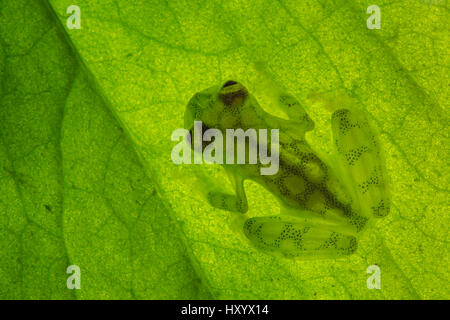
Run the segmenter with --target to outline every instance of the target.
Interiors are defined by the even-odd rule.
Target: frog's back
[[[301,211],[310,211],[327,220],[334,220],[344,221],[353,227],[356,232],[360,231],[366,224],[367,219],[360,216],[351,208],[351,199],[345,192],[343,187],[335,177],[324,162],[315,154],[305,141],[296,140],[291,137],[280,138],[280,146],[279,169],[275,175],[269,176],[253,176],[251,178],[262,185],[269,191],[276,195],[286,207]]]

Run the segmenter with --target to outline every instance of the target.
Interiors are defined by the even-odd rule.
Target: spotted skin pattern
[[[247,179],[257,182],[278,198],[282,208],[280,216],[260,216],[247,219],[243,226],[243,232],[248,240],[256,247],[265,252],[288,258],[312,259],[321,258],[337,258],[349,255],[357,250],[357,238],[374,218],[384,217],[388,214],[390,201],[385,170],[377,136],[371,128],[363,112],[354,110],[349,106],[343,106],[332,114],[331,121],[336,154],[325,161],[311,148],[305,139],[305,133],[314,129],[314,123],[296,99],[287,93],[279,94],[276,102],[288,116],[289,120],[276,117],[264,111],[255,99],[242,84],[230,79],[222,85],[209,88],[194,95],[188,103],[185,114],[185,127],[191,131],[195,121],[202,121],[204,129],[213,128],[221,130],[226,144],[225,129],[268,129],[279,129],[279,171],[274,175],[260,175],[261,164],[258,158],[257,164],[223,164],[235,189],[234,195],[217,192],[207,192],[207,199],[212,206],[225,210],[244,214],[249,210],[243,182]],[[246,139],[245,151],[248,155],[249,143]],[[267,144],[270,151],[270,135]]]

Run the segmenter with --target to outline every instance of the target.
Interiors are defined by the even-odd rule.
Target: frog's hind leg
[[[381,217],[386,216],[389,212],[390,200],[384,161],[377,136],[367,119],[363,110],[359,111],[355,109],[346,108],[337,110],[332,114],[332,128],[335,145],[336,148],[342,176],[346,179],[347,186],[352,189],[364,215],[369,216]]]
[[[314,259],[321,258],[337,258],[350,255],[356,251],[357,247],[357,241],[356,237],[318,224],[312,224],[300,219],[286,218],[279,216],[272,216],[270,217],[255,217],[247,220],[244,224],[244,234],[256,248],[268,253],[287,258]]]

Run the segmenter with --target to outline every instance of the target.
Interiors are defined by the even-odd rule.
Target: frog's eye
[[[224,83],[219,93],[219,97],[226,106],[234,106],[234,107],[242,105],[248,95],[247,89],[241,84],[233,80],[229,80]]]
[[[233,85],[238,84],[236,81],[230,80],[226,82],[225,82],[223,86],[221,87],[223,88]]]

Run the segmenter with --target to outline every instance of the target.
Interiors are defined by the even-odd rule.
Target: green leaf
[[[65,38],[64,31],[47,4],[43,3],[26,1],[1,2],[0,31],[2,59],[0,126],[1,195],[0,236],[0,297],[4,299],[59,299],[138,298],[156,299],[210,297],[193,268],[180,237],[173,237],[174,223],[159,196],[154,182],[146,176],[128,136],[114,118],[76,54]],[[66,267],[77,264],[81,270],[81,289],[72,291],[66,287]]]
[[[366,28],[368,1],[191,1],[184,3],[172,1],[76,1],[81,10],[81,29],[66,29],[66,8],[74,3],[68,0],[0,2],[0,145],[1,176],[2,180],[0,227],[0,296],[6,298],[126,298],[335,299],[449,299],[450,293],[448,274],[449,121],[448,28],[449,13],[446,0],[405,2],[379,1],[382,17],[380,31]],[[209,175],[212,180],[225,179],[224,173],[217,167],[175,166],[170,160],[172,130],[182,127],[185,105],[194,93],[229,79],[240,80],[269,108],[252,64],[263,61],[280,84],[297,96],[317,125],[315,131],[306,138],[315,146],[329,152],[330,113],[307,98],[314,92],[346,93],[360,103],[378,127],[386,151],[388,171],[392,181],[393,208],[391,214],[362,236],[357,253],[346,259],[309,261],[275,259],[252,248],[233,225],[233,214],[211,208],[201,197],[197,174]],[[277,199],[257,185],[248,182],[249,216],[277,214]],[[65,288],[65,268],[72,263],[81,267],[82,288],[73,292]],[[382,290],[367,290],[367,266],[380,265]]]

